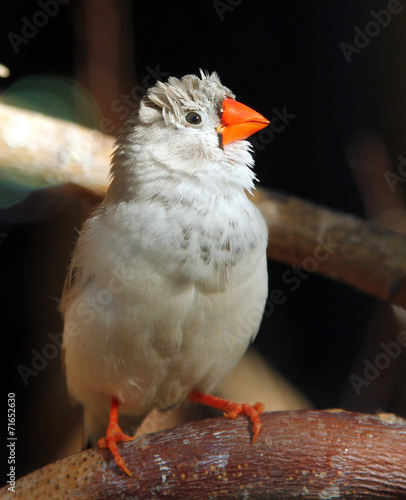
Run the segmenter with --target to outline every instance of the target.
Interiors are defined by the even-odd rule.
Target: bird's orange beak
[[[216,129],[222,136],[222,144],[226,145],[235,141],[245,139],[267,126],[270,122],[264,117],[254,110],[243,104],[230,98],[226,98],[222,104],[223,111],[221,117],[222,124]]]

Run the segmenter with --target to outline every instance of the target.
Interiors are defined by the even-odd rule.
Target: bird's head
[[[221,148],[236,141],[245,139],[268,125],[269,121],[254,110],[238,102],[231,90],[221,84],[217,73],[207,74],[201,71],[201,78],[194,75],[186,75],[180,80],[171,76],[166,83],[159,82],[149,90],[147,96],[141,102],[139,113],[139,118],[142,123],[154,125],[170,132],[171,138],[176,142],[180,142],[186,146],[189,159],[193,150],[198,151],[200,157],[213,155],[213,148]]]
[[[252,158],[249,152],[250,145],[244,139],[267,126],[270,122],[254,110],[237,101],[232,91],[223,85],[215,72],[208,74],[201,71],[200,78],[195,75],[187,75],[180,79],[171,77],[165,82],[157,82],[140,102],[140,107],[136,115],[128,121],[118,142],[118,147],[113,163],[113,177],[118,173],[114,163],[130,166],[129,155],[133,155],[138,167],[149,164],[161,167],[160,175],[169,175],[179,173],[195,176],[203,175],[209,170],[232,169],[234,164],[238,164],[246,170],[252,166]],[[253,174],[247,173],[246,189],[252,181]]]

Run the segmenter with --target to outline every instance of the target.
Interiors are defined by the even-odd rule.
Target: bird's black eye
[[[202,118],[200,114],[196,112],[189,112],[186,116],[186,120],[189,124],[196,125],[200,124],[202,122]]]

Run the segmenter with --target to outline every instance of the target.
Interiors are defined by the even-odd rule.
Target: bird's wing
[[[59,308],[60,312],[65,315],[77,293],[77,290],[84,280],[84,271],[83,267],[77,266],[72,263],[69,268],[65,281],[63,289],[61,302]],[[61,350],[61,364],[65,382],[65,389],[71,403],[76,404],[77,402],[69,392],[66,382],[65,348],[63,346]],[[88,275],[85,279],[87,285],[92,282],[92,277]]]

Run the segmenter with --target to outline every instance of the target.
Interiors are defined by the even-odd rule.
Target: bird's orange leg
[[[118,425],[118,411],[119,403],[117,399],[113,397],[111,401],[110,416],[109,422],[105,437],[99,439],[98,446],[102,449],[109,449],[113,456],[117,465],[128,475],[132,476],[131,472],[127,468],[124,460],[120,454],[117,447],[117,443],[122,441],[127,442],[136,439],[136,436],[132,437],[125,434]]]
[[[259,416],[265,409],[265,405],[259,402],[254,405],[246,404],[241,404],[233,402],[217,397],[198,392],[199,391],[192,391],[188,397],[189,401],[212,407],[223,411],[225,416],[229,418],[234,418],[240,414],[246,414],[251,420],[253,424],[253,437],[252,444],[254,444],[259,434],[262,425]]]

